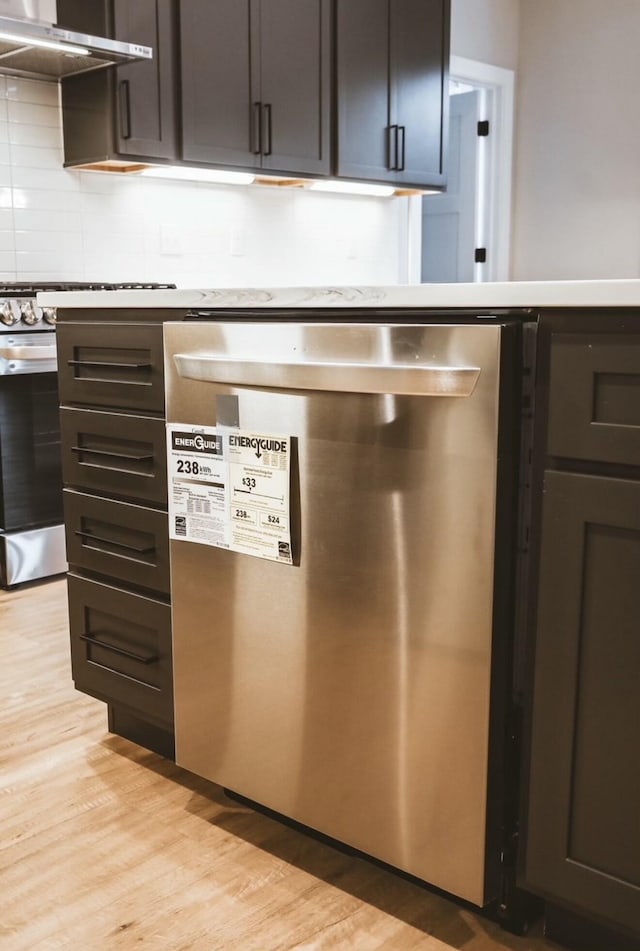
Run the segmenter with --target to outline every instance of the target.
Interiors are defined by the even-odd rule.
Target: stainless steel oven
[[[39,291],[96,290],[112,290],[136,287],[166,287],[170,285],[92,283],[68,283],[8,284],[0,285],[0,586],[7,587],[63,572],[67,569],[64,538],[55,332],[56,308],[38,306],[36,296]]]

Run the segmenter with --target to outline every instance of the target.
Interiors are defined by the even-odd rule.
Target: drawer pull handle
[[[108,361],[99,361],[77,360],[70,359],[66,362],[71,366],[88,367],[117,368],[118,369],[148,369],[152,368],[151,362],[139,363],[120,363]]]
[[[78,530],[76,530],[75,535],[80,537],[84,540],[87,540],[104,543],[116,546],[138,554],[146,554],[155,550],[155,546],[140,547],[121,542],[91,533]]]
[[[94,384],[95,383],[107,384],[112,387],[123,385],[129,387],[151,387],[154,385],[149,381],[138,381],[130,379],[123,380],[119,380],[97,377],[99,376],[94,376],[90,377],[77,377],[75,378],[77,382],[88,383]]]
[[[146,454],[138,455],[99,449],[95,449],[79,446],[70,447],[72,452],[94,455],[106,456],[131,462],[140,462],[153,460],[153,454]]]
[[[140,654],[96,639],[83,633],[79,638],[92,646],[103,648],[146,665],[152,663],[157,662],[160,657],[156,654]]]

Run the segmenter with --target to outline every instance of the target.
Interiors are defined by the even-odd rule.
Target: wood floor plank
[[[481,951],[552,951],[537,930],[522,939],[510,935],[488,920],[377,865],[322,843],[227,797],[220,788],[107,731],[105,705],[75,691],[70,677],[65,580],[55,580],[0,593],[0,948],[4,951],[125,951],[142,946],[147,951]]]

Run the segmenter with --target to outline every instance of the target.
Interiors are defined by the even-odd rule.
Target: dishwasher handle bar
[[[328,391],[350,393],[463,397],[471,395],[480,374],[480,368],[468,366],[438,366],[403,364],[382,364],[327,362],[273,362],[223,357],[203,353],[177,354],[172,355],[179,375],[184,379],[258,388]]]

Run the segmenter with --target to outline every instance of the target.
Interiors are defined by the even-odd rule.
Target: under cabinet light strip
[[[14,42],[22,48],[36,47],[61,51],[73,55],[88,56],[90,51],[86,48],[58,42],[38,39],[27,37],[5,32],[0,32],[0,40],[6,40],[10,42]]]
[[[395,192],[395,187],[391,186],[345,180],[327,179],[314,181],[309,186],[310,190],[358,195],[363,195],[385,197],[391,196]]]
[[[154,166],[143,169],[140,174],[146,177],[164,178],[178,180],[200,181],[224,184],[251,184],[255,178],[253,174],[240,172],[202,168],[196,168],[184,166]]]

